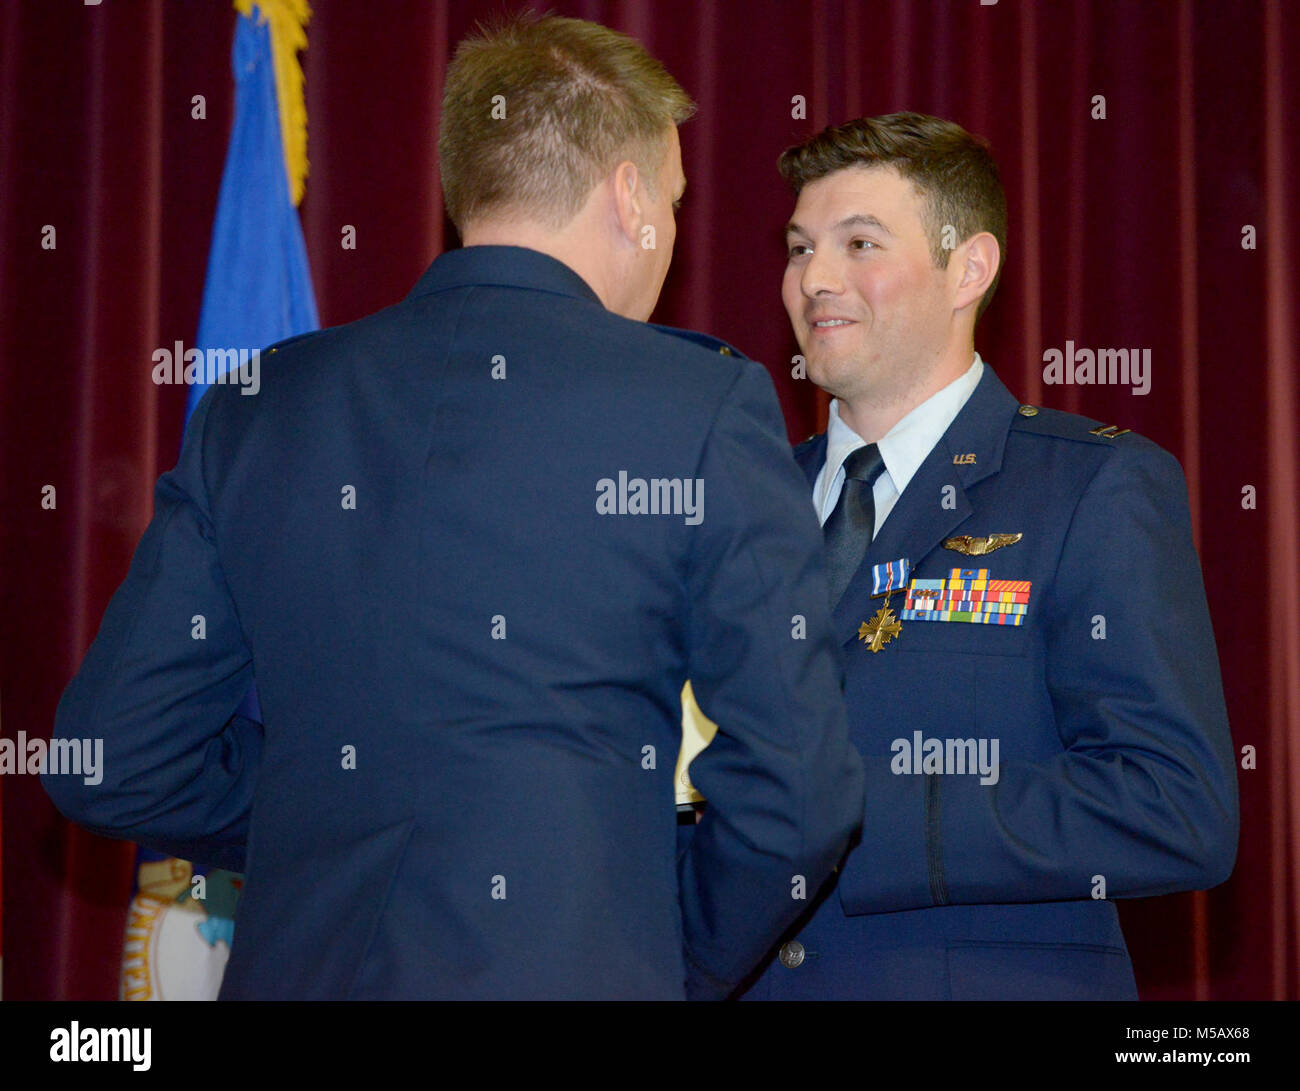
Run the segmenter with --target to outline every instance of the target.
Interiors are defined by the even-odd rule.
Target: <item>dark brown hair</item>
[[[651,193],[666,151],[665,130],[686,120],[696,107],[666,69],[632,38],[595,23],[525,11],[505,22],[478,30],[458,45],[445,84],[438,149],[446,210],[458,229],[482,215],[524,215],[561,227],[573,217],[601,176],[626,157],[637,164]]]
[[[878,117],[857,119],[822,131],[804,143],[787,149],[778,160],[779,171],[798,195],[805,185],[849,167],[891,167],[913,183],[924,200],[923,220],[929,236],[932,259],[937,268],[947,268],[951,250],[943,246],[943,227],[953,226],[958,244],[983,231],[992,234],[998,243],[1001,259],[997,274],[978,304],[976,317],[981,316],[994,295],[1006,257],[1006,199],[988,142],[951,121],[916,113],[897,113]]]

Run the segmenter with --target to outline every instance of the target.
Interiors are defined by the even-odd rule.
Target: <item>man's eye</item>
[[[793,244],[789,247],[788,256],[791,258],[803,256],[811,252],[811,248],[803,244]]]
[[[878,248],[878,246],[874,241],[867,239],[853,239],[850,243],[850,247],[859,249]]]

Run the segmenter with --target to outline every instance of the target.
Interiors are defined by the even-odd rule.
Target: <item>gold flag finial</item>
[[[301,201],[308,171],[306,117],[302,69],[296,54],[307,47],[306,26],[312,14],[307,0],[233,0],[233,7],[242,15],[253,17],[253,9],[258,8],[260,15],[259,23],[269,23],[281,134],[289,192],[293,205],[297,206]]]

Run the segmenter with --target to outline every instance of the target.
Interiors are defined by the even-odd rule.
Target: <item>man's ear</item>
[[[1000,249],[994,236],[987,232],[981,232],[968,239],[954,253],[961,270],[953,309],[960,310],[973,303],[977,303],[992,283],[1000,266]]]
[[[616,167],[612,175],[613,185],[614,209],[620,231],[633,244],[637,243],[643,222],[638,168],[633,162],[625,160]]]

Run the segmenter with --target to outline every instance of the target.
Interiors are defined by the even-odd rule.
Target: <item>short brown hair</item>
[[[527,215],[560,228],[574,216],[603,174],[626,157],[637,163],[653,193],[656,174],[666,153],[665,130],[686,120],[695,110],[694,103],[662,65],[633,38],[592,22],[526,11],[496,26],[483,27],[460,43],[448,71],[442,107],[439,159],[446,210],[457,229],[486,214]],[[505,117],[493,117],[494,106],[505,111]]]
[[[848,167],[892,167],[913,183],[924,199],[923,221],[929,234],[932,259],[937,268],[947,268],[951,251],[943,246],[943,227],[953,225],[959,243],[980,232],[989,232],[997,240],[1001,258],[997,274],[977,305],[977,320],[993,298],[1006,256],[1007,211],[1005,195],[988,141],[973,135],[954,122],[927,115],[906,112],[852,121],[825,129],[802,144],[787,149],[778,159],[780,174],[792,185],[797,196],[808,183]]]

